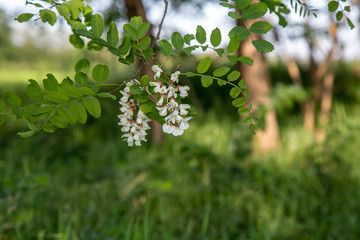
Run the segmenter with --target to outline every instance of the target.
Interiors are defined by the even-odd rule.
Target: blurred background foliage
[[[24,124],[10,118],[0,129],[0,240],[45,239],[124,239],[128,240],[165,239],[218,240],[265,239],[360,239],[360,152],[360,81],[359,62],[338,61],[335,65],[335,78],[330,121],[324,128],[327,137],[321,142],[303,127],[302,102],[309,98],[311,90],[294,85],[289,75],[286,65],[280,61],[271,61],[270,68],[272,92],[271,98],[279,122],[280,146],[276,151],[264,153],[253,151],[252,134],[239,120],[226,89],[215,86],[205,90],[198,79],[190,81],[182,79],[193,88],[192,97],[198,108],[198,117],[191,121],[190,128],[180,137],[165,136],[162,145],[156,145],[150,141],[142,147],[130,148],[122,140],[116,117],[119,113],[118,102],[104,99],[102,118],[92,119],[85,125],[75,125],[51,135],[40,133],[28,139],[17,137],[16,132],[25,128]],[[32,78],[40,81],[50,71],[60,78],[74,74],[73,66],[78,59],[86,56],[93,62],[107,62],[112,68],[110,81],[125,81],[132,73],[121,67],[107,54],[68,49],[50,49],[36,46],[29,39],[24,46],[13,46],[10,36],[9,19],[2,10],[0,16],[0,83],[1,95],[8,90],[14,90],[26,99],[25,85],[27,79]],[[186,71],[196,64],[197,58],[183,59],[182,72]],[[308,66],[304,64],[299,67],[301,75],[306,79],[311,74]]]

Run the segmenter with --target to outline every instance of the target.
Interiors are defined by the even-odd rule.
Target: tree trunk
[[[250,37],[244,41],[242,41],[239,50],[239,56],[247,56],[253,59],[253,66],[248,66],[244,64],[240,63],[239,66],[242,76],[247,82],[250,93],[250,100],[253,107],[253,111],[256,111],[260,105],[265,105],[268,110],[265,116],[265,129],[263,130],[258,129],[254,141],[254,150],[257,150],[261,152],[266,152],[276,150],[279,145],[279,130],[275,111],[271,105],[271,101],[269,95],[271,92],[271,85],[269,67],[263,54],[256,51],[255,47],[252,45]],[[260,35],[253,34],[253,39],[259,39]],[[249,26],[255,21],[250,20],[246,22]],[[241,24],[238,20],[238,25],[242,25]]]
[[[125,6],[127,9],[127,16],[130,20],[131,17],[138,16],[142,17],[143,21],[147,21],[146,12],[142,0],[124,0],[125,4]],[[151,138],[154,144],[158,146],[160,146],[162,143],[164,135],[163,136],[162,128],[161,124],[153,120],[150,124],[151,128]],[[150,79],[153,79],[154,75],[152,71],[151,70],[147,68],[143,68],[140,74],[141,76],[144,75],[148,75]],[[154,37],[152,33],[152,26],[151,26],[146,36],[150,36],[153,41]]]

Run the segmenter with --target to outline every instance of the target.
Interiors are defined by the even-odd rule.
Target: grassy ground
[[[250,154],[251,135],[247,127],[237,122],[233,118],[210,109],[204,116],[190,122],[191,126],[182,137],[167,136],[162,147],[157,147],[149,143],[137,148],[128,148],[121,138],[121,133],[117,123],[118,105],[107,100],[103,108],[103,117],[97,120],[91,119],[86,126],[76,125],[50,135],[41,133],[28,139],[17,138],[16,131],[24,127],[9,120],[0,130],[0,240],[45,240],[51,239],[72,240],[81,239],[170,240],[174,239],[205,240],[280,239],[358,239],[360,235],[359,225],[360,221],[360,168],[358,147],[360,143],[360,110],[356,108],[346,108],[340,104],[335,106],[328,132],[328,139],[320,144],[300,128],[297,119],[287,119],[287,125],[281,125],[282,145],[278,152],[270,155],[254,156]]]

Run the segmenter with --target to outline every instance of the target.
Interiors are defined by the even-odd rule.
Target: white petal
[[[174,131],[175,127],[167,124],[165,124],[167,123],[163,124],[162,128],[165,133],[169,133],[170,134]]]
[[[179,128],[175,128],[173,132],[171,133],[175,136],[179,136],[182,135],[184,131]]]

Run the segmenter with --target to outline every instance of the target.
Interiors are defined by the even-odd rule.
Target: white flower
[[[163,131],[166,133],[172,134],[172,133],[175,129],[176,128],[172,125],[165,123],[164,123],[162,127]]]
[[[168,90],[169,89],[165,86],[167,85],[162,85],[162,87],[160,89],[159,93],[162,94],[167,94]]]
[[[179,113],[176,109],[175,111],[166,117],[165,116],[165,120],[166,122],[170,122],[174,124],[175,124],[181,120],[182,118],[179,114]]]
[[[147,123],[152,120],[150,120],[143,111],[141,111],[139,102],[137,102],[133,99],[131,94],[126,92],[126,88],[130,88],[133,84],[138,84],[138,81],[135,79],[127,83],[125,90],[120,92],[123,96],[119,102],[121,106],[120,110],[123,114],[118,115],[119,121],[118,125],[122,125],[121,131],[125,133],[122,137],[126,139],[124,139],[128,144],[128,146],[141,146],[141,141],[146,141],[145,135],[147,135],[146,130],[151,129]]]
[[[179,75],[182,73],[179,71],[175,71],[171,76],[171,81],[176,82],[174,83],[178,83],[179,79]]]
[[[176,98],[177,96],[176,92],[179,90],[171,85],[168,87],[168,93],[167,98],[171,98],[172,97]]]
[[[163,104],[164,100],[164,96],[166,95],[161,95],[161,96],[157,103],[155,104],[158,106],[164,105]]]
[[[162,72],[163,72],[161,68],[157,65],[153,65],[151,68],[151,70],[155,73],[154,78],[155,79],[159,78],[160,77]]]
[[[179,87],[180,95],[183,99],[184,98],[188,96],[188,91],[191,89],[187,86],[181,86]]]
[[[176,101],[172,98],[168,104],[166,105],[168,105],[168,109],[171,111],[173,111],[177,109],[179,105]]]
[[[179,126],[180,129],[185,130],[189,128],[189,126],[188,121],[192,119],[192,117],[188,117],[183,119],[182,120]]]
[[[188,111],[186,109],[192,108],[189,106],[191,105],[185,104],[181,104],[179,105],[180,115],[187,115],[188,113]]]
[[[177,127],[175,127],[174,131],[171,133],[175,136],[179,136],[182,135],[184,131],[181,129]]]
[[[162,107],[156,107],[159,111],[159,115],[162,116],[166,116],[167,114],[168,106],[166,105]]]

